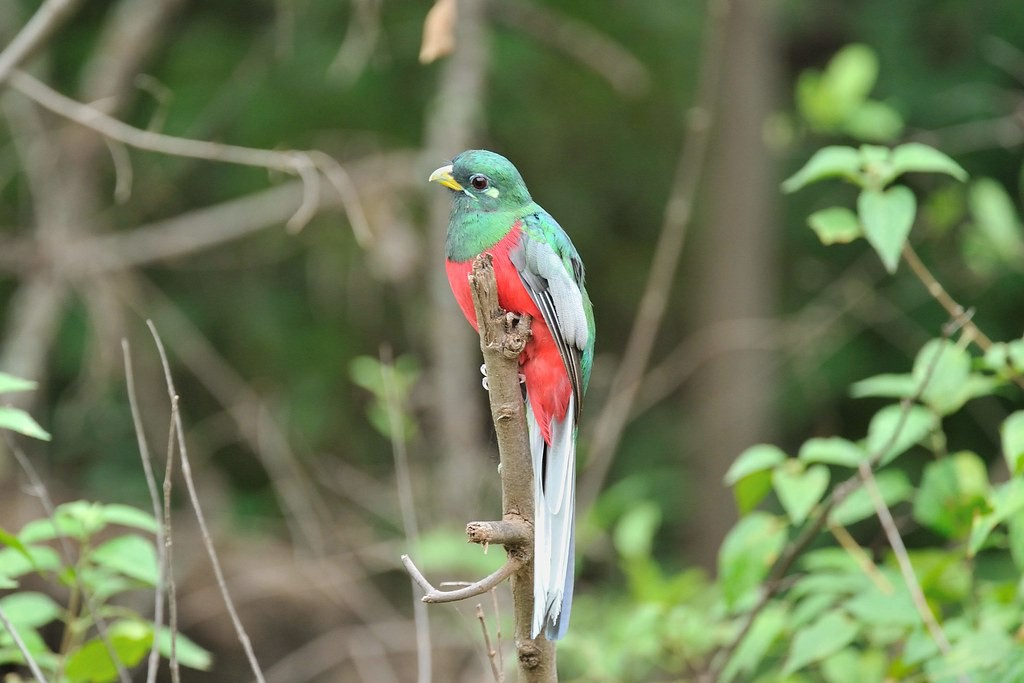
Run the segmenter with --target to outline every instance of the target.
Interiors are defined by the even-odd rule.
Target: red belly
[[[563,362],[551,333],[538,308],[530,297],[509,257],[509,253],[521,237],[521,230],[515,225],[508,235],[487,251],[492,254],[499,296],[499,305],[507,311],[532,317],[531,338],[520,357],[520,361],[531,406],[546,442],[550,443],[550,423],[552,419],[560,421],[565,417],[571,392],[571,385]],[[449,282],[457,302],[470,323],[476,328],[477,324],[468,278],[472,265],[472,260],[464,262],[447,261],[446,266]]]

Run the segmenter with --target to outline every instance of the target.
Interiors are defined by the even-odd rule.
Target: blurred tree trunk
[[[734,0],[727,21],[728,56],[723,71],[715,133],[709,159],[710,165],[702,194],[707,218],[692,250],[689,286],[696,328],[705,331],[732,319],[773,316],[776,305],[777,189],[763,135],[764,122],[771,109],[775,90],[777,61],[772,3],[755,0]],[[732,497],[721,481],[734,457],[752,443],[771,439],[771,383],[766,373],[774,361],[752,340],[732,339],[701,368],[690,383],[685,407],[694,427],[690,450],[694,455],[692,537],[694,561],[712,570],[721,541],[737,517]]]
[[[496,488],[498,480],[494,470],[495,458],[488,458],[483,434],[485,395],[481,386],[479,341],[455,304],[446,276],[444,245],[451,200],[448,193],[429,187],[429,243],[428,278],[431,313],[430,343],[431,347],[435,400],[431,406],[442,462],[437,474],[436,500],[444,513],[462,518],[474,507],[489,474]],[[459,0],[455,52],[445,58],[440,84],[428,118],[425,168],[432,170],[463,150],[478,145],[483,122],[486,79],[490,63],[483,7],[480,2]]]

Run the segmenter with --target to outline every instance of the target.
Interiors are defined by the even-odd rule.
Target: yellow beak
[[[456,181],[452,175],[453,165],[447,165],[437,169],[431,173],[428,179],[429,182],[436,182],[455,191],[461,192],[464,188]]]

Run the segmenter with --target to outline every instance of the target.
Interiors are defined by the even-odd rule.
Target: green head
[[[506,235],[517,220],[539,208],[534,203],[519,172],[509,160],[498,154],[484,150],[468,150],[455,157],[452,164],[436,169],[428,179],[453,190],[453,201],[447,237],[447,258],[460,262],[468,260],[494,245]]]
[[[429,180],[444,185],[455,192],[453,210],[463,210],[493,212],[514,211],[532,203],[532,199],[520,174],[513,164],[503,156],[486,150],[468,150],[455,157],[452,164],[438,169],[431,174]]]

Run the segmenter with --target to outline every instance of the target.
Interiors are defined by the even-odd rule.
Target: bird
[[[585,287],[585,272],[582,260],[568,235],[553,217],[533,200],[520,173],[506,157],[488,150],[466,150],[428,177],[451,191],[452,203],[446,238],[446,270],[456,302],[474,328],[478,328],[468,277],[475,257],[485,253],[491,254],[500,305],[508,313],[531,316],[531,336],[519,358],[524,391],[533,471],[534,505],[534,577],[531,637],[536,639],[542,631],[548,640],[560,640],[567,631],[574,587],[576,439],[583,397],[589,383],[593,362],[596,329],[592,303]]]

